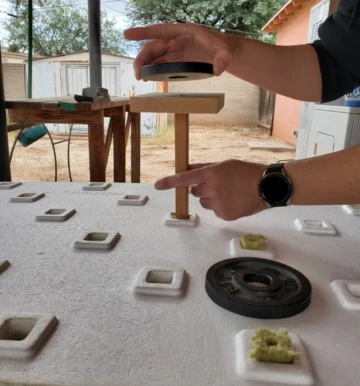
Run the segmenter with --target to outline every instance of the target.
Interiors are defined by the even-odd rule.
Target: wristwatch
[[[285,172],[284,167],[285,163],[276,163],[268,166],[263,175],[258,185],[260,198],[270,207],[288,206],[290,202],[293,192],[293,186],[291,181]]]

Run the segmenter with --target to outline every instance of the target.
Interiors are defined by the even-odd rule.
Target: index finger
[[[124,31],[124,37],[128,40],[132,40],[136,41],[158,39],[167,40],[175,38],[178,35],[184,33],[190,33],[197,27],[194,25],[181,23],[175,24],[167,23],[169,24],[162,24],[154,25],[143,27],[137,27],[128,29]]]
[[[159,180],[155,183],[155,188],[158,190],[166,190],[174,188],[185,187],[198,184],[205,182],[204,179],[204,174],[202,169],[197,169],[178,173],[175,175],[163,178]]]

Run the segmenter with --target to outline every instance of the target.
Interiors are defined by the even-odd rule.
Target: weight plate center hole
[[[188,77],[186,76],[169,76],[166,78],[171,79],[185,79]]]
[[[245,283],[247,283],[248,286],[256,288],[264,288],[269,286],[272,282],[272,278],[269,276],[262,275],[257,273],[248,273],[250,274],[245,274],[243,279]]]

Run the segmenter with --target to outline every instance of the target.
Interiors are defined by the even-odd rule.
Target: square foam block
[[[144,205],[148,200],[148,196],[144,195],[130,194],[122,194],[117,202],[120,205]]]
[[[57,324],[57,320],[55,316],[51,314],[42,314],[22,312],[13,312],[0,315],[0,357],[8,359],[27,359],[36,355],[41,349],[44,343],[54,331]]]
[[[360,204],[356,204],[352,205],[343,205],[342,208],[348,213],[352,215],[359,216],[360,216]]]
[[[0,182],[0,190],[4,189],[6,190],[13,189],[23,184],[20,182]]]
[[[7,260],[0,260],[0,274],[4,272],[10,265],[9,261]]]
[[[323,220],[311,219],[298,219],[300,218],[296,219],[294,223],[297,229],[305,233],[313,234],[326,235],[335,235],[337,232],[336,228],[328,221]]]
[[[243,249],[240,244],[240,237],[236,238],[233,238],[230,242],[230,255],[235,258],[240,257],[254,257],[268,259],[274,259],[274,255],[271,244],[267,241],[266,242],[266,248],[263,250],[257,250]]]
[[[250,358],[249,354],[252,347],[252,338],[255,334],[255,330],[243,330],[236,335],[236,370],[239,375],[245,379],[251,381],[262,382],[266,385],[272,383],[290,385],[314,385],[314,379],[305,350],[299,337],[295,334],[289,333],[291,339],[293,350],[301,352],[300,356],[295,358],[292,364],[273,363],[259,362]]]
[[[197,224],[199,219],[197,214],[191,215],[190,215],[189,219],[176,219],[172,218],[171,213],[170,211],[169,213],[167,213],[164,220],[164,224],[170,226],[184,226],[195,227]]]
[[[36,220],[43,221],[49,221],[62,222],[66,221],[70,218],[76,213],[76,209],[50,209],[45,212],[45,213],[36,216]]]
[[[43,193],[23,193],[19,195],[20,196],[10,198],[10,201],[13,202],[22,202],[31,203],[39,200],[44,197],[45,197],[45,194]]]
[[[108,233],[104,232],[91,232],[84,234],[83,238],[75,242],[74,246],[79,249],[102,250],[108,250],[113,249],[120,239],[121,235],[117,232]]]
[[[137,294],[169,296],[181,296],[184,289],[184,279],[186,273],[184,269],[164,267],[143,267],[137,275],[133,288],[133,292]]]
[[[360,311],[360,280],[335,280],[330,284],[337,297],[342,306],[346,309],[354,311]]]
[[[109,183],[93,182],[87,185],[82,188],[85,191],[104,191],[108,189],[112,185]]]

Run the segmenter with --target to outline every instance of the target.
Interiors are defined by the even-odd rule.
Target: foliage
[[[201,24],[231,33],[239,33],[246,37],[258,38],[262,38],[261,29],[266,23],[284,4],[287,0],[213,0],[209,1],[189,0],[164,0],[160,1],[148,0],[131,0],[127,9],[127,13],[133,25],[142,25],[167,22],[192,22]]]
[[[84,51],[88,50],[88,20],[87,9],[76,7],[74,0],[34,0],[33,10],[33,51],[34,55],[49,56]],[[3,23],[3,27],[8,31],[5,41],[9,46],[9,51],[14,52],[27,52],[28,46],[28,19],[27,0],[10,0],[12,13],[17,15],[17,18],[13,18]],[[116,21],[108,18],[106,12],[102,12],[101,16],[102,30],[102,48],[103,52],[113,54],[126,54],[127,48],[127,43],[122,37],[122,33],[116,26]]]

